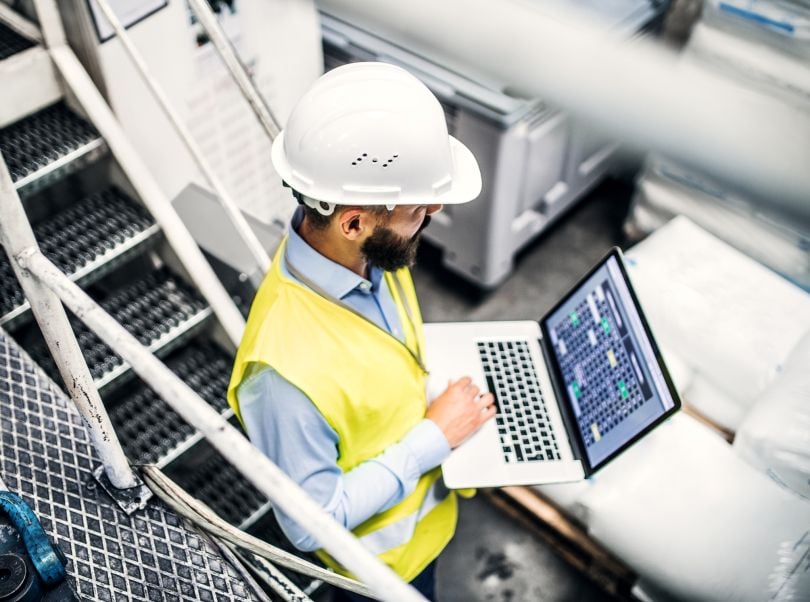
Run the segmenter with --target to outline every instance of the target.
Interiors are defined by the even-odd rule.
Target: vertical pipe
[[[240,59],[219,24],[207,0],[188,0],[188,2],[212,43],[258,119],[271,141],[275,139],[281,129],[278,121],[264,100]]]
[[[19,258],[22,265],[47,286],[100,338],[128,363],[137,374],[186,421],[200,431],[214,448],[279,509],[299,524],[304,525],[326,551],[369,586],[381,600],[396,602],[424,602],[424,598],[378,559],[350,532],[332,518],[305,492],[212,407],[206,403],[185,383],[142,345],[125,329],[38,251]]]
[[[262,272],[267,270],[271,262],[269,255],[249,225],[236,204],[204,156],[200,148],[174,108],[155,78],[150,73],[146,64],[110,6],[107,0],[95,0],[109,22],[140,75],[184,143],[200,169],[213,188],[220,203],[234,226],[251,253]]]
[[[135,487],[138,483],[116,436],[104,406],[94,385],[93,380],[59,297],[20,266],[16,260],[19,255],[31,252],[39,253],[38,246],[26,214],[12,182],[5,162],[0,154],[0,242],[5,248],[14,272],[21,285],[64,382],[88,429],[105,471],[113,486],[120,489]]]

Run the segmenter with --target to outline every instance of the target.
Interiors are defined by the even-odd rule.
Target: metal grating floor
[[[20,35],[0,21],[0,60],[4,60],[13,55],[33,47],[37,44]]]
[[[0,330],[0,475],[7,486],[25,499],[38,515],[49,536],[59,544],[69,560],[68,575],[74,587],[84,599],[96,601],[121,600],[259,600],[209,542],[191,529],[178,517],[153,499],[146,510],[126,517],[94,481],[91,471],[99,464],[79,415],[61,391],[47,378],[9,337]]]

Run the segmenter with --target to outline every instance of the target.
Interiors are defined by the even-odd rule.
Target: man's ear
[[[347,239],[356,240],[361,237],[367,232],[371,225],[369,212],[360,207],[350,207],[341,211],[338,217],[338,224],[341,232]]]

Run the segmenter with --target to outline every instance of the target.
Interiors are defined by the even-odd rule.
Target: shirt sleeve
[[[344,474],[338,464],[338,436],[307,396],[268,366],[250,372],[237,390],[241,413],[251,442],[297,483],[338,522],[348,529],[352,529],[369,518],[393,506],[413,491],[421,475],[439,465],[450,453],[449,444],[438,426],[430,420],[422,420],[399,442],[390,446],[378,456],[361,464]],[[303,551],[313,551],[321,547],[308,531],[293,521],[281,511],[273,509],[283,531],[293,545]]]

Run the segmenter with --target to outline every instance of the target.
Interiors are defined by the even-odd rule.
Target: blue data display
[[[592,468],[595,468],[673,406],[674,402],[665,383],[662,373],[616,258],[612,256],[555,311],[545,321],[565,390]]]

